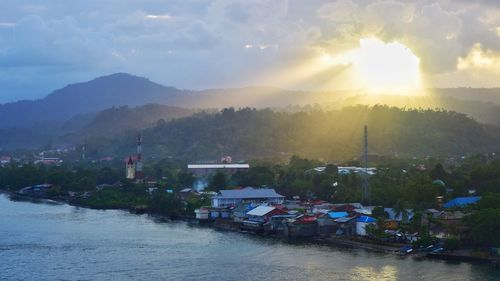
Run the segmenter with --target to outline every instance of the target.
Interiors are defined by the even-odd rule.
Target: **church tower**
[[[136,173],[135,165],[134,164],[131,156],[130,155],[126,166],[126,178],[129,179],[135,179]]]

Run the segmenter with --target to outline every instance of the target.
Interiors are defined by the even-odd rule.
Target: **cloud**
[[[26,97],[41,96],[51,89],[73,82],[113,72],[129,72],[148,77],[159,82],[185,88],[203,88],[237,86],[253,84],[273,84],[269,77],[312,61],[326,53],[336,55],[357,48],[361,38],[376,37],[388,43],[397,41],[407,46],[419,57],[424,74],[439,86],[454,85],[454,78],[475,85],[500,85],[491,75],[485,75],[489,81],[470,74],[474,71],[488,72],[492,69],[473,67],[470,61],[471,52],[479,42],[484,57],[500,52],[500,10],[495,1],[472,1],[426,0],[413,2],[390,0],[341,0],[337,1],[311,0],[306,1],[292,0],[203,0],[167,1],[159,0],[137,1],[132,0],[78,1],[68,5],[61,5],[59,0],[27,1],[4,0],[0,12],[0,62],[1,84],[0,95]],[[303,85],[313,85],[317,80],[313,79]],[[36,89],[28,85],[39,80]],[[285,88],[289,85],[276,84]],[[340,82],[332,85],[346,85]]]
[[[70,17],[59,20],[52,20],[46,21],[40,17],[31,15],[21,19],[13,25],[13,30],[9,38],[4,39],[6,43],[0,48],[0,67],[42,67],[46,66],[87,67],[107,57],[106,50],[106,40],[104,36],[96,32],[92,32],[78,27],[74,19]]]
[[[500,68],[500,54],[496,53],[491,50],[487,50],[483,49],[480,43],[474,44],[474,46],[465,57],[459,57],[457,61],[457,70],[478,69]]]

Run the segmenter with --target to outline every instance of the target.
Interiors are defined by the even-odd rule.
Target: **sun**
[[[332,65],[339,64],[350,64],[355,77],[353,88],[364,89],[371,93],[392,92],[403,92],[421,89],[422,85],[420,71],[420,60],[408,47],[401,43],[397,42],[393,42],[387,43],[375,38],[364,38],[359,40],[359,47],[355,49],[337,56],[327,54],[323,54],[320,59],[323,64],[328,63]]]
[[[361,79],[364,83],[366,88],[373,91],[397,91],[418,89],[421,87],[420,70],[420,60],[409,48],[399,42],[385,43],[377,39],[360,39],[360,46],[353,54],[353,65],[358,72]]]

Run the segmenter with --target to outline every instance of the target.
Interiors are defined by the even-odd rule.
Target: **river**
[[[160,223],[146,215],[134,215],[120,210],[94,210],[75,207],[64,204],[53,204],[10,201],[6,195],[0,194],[0,280],[294,280],[500,280],[500,271],[489,266],[426,260],[417,261],[411,258],[399,257],[391,255],[313,245],[293,244],[236,233],[216,231],[208,228],[191,227],[182,222]]]

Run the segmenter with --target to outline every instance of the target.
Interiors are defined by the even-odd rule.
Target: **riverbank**
[[[411,254],[404,254],[399,251],[405,244],[391,245],[378,243],[375,241],[364,239],[359,239],[354,237],[338,236],[330,236],[328,237],[313,237],[297,239],[287,238],[288,241],[307,244],[313,243],[333,247],[340,247],[358,249],[362,249],[368,251],[415,258],[422,259],[422,258],[452,261],[477,263],[499,265],[500,259],[486,256],[482,253],[475,252],[472,250],[464,250],[435,254],[417,251]],[[5,193],[12,201],[20,201],[39,202],[51,204],[66,204],[77,207],[106,210],[110,209],[119,210],[123,210],[133,214],[146,214],[152,217],[156,221],[160,222],[183,221],[190,223],[193,226],[201,226],[213,228],[219,230],[244,233],[266,238],[283,240],[284,237],[277,235],[258,233],[247,231],[242,231],[240,225],[231,220],[220,219],[212,222],[199,224],[193,224],[193,217],[185,216],[171,217],[151,212],[146,208],[93,208],[83,204],[79,204],[77,200],[70,200],[69,198],[57,197],[35,197],[11,192],[0,189],[0,193]]]
[[[416,250],[409,254],[401,252],[401,248],[409,245],[405,244],[399,244],[377,243],[376,241],[354,237],[342,236],[336,236],[322,237],[301,238],[286,238],[286,241],[292,241],[295,243],[301,243],[308,244],[312,243],[332,247],[339,247],[365,250],[371,252],[382,253],[397,256],[421,260],[422,259],[429,259],[459,262],[463,262],[483,264],[488,264],[497,267],[500,263],[500,258],[491,257],[486,256],[484,252],[480,252],[469,249],[463,250],[458,250],[442,253],[433,253],[422,250]],[[250,231],[242,231],[239,224],[229,220],[223,220],[219,219],[208,225],[211,227],[223,231],[227,231],[238,232],[271,239],[278,239],[282,241],[284,237],[279,235],[258,233]]]
[[[9,280],[168,280],[259,280],[263,281],[308,280],[397,280],[420,281],[445,280],[474,280],[495,281],[500,279],[500,271],[489,266],[454,262],[438,262],[425,259],[417,262],[407,258],[339,247],[328,247],[315,242],[289,241],[225,231],[217,231],[209,227],[192,227],[183,222],[158,223],[157,220],[146,215],[135,215],[121,211],[100,211],[84,208],[75,208],[65,204],[35,204],[10,201],[6,195],[0,195],[0,248],[2,259],[0,270],[2,278]]]

